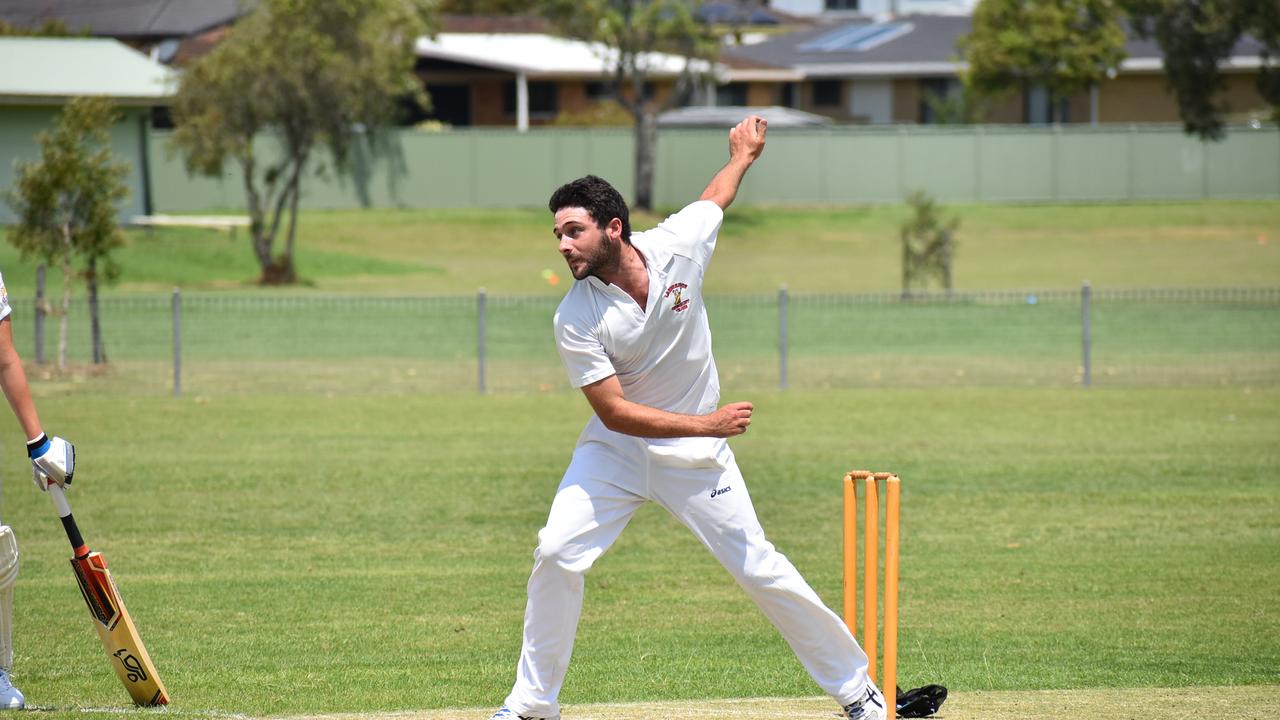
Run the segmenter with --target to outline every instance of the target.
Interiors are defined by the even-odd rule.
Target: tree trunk
[[[271,254],[272,234],[267,227],[265,213],[254,177],[256,165],[253,159],[241,157],[241,161],[249,215],[251,221],[249,234],[253,252],[260,266],[264,271],[271,263]]]
[[[266,252],[266,263],[260,261],[263,270],[258,283],[265,285],[282,285],[295,283],[297,279],[293,258],[296,223],[300,193],[301,174],[309,154],[309,144],[292,154],[288,166],[289,178],[274,202],[273,214]],[[288,238],[285,252],[278,256],[272,256],[270,251],[280,227],[281,219],[287,211],[289,218]]]
[[[290,213],[287,244],[284,252],[279,255],[269,257],[267,262],[262,265],[262,272],[259,279],[260,285],[284,285],[296,282],[296,275],[292,256],[293,248],[293,235],[296,221],[298,185],[296,181],[283,189],[277,202],[276,217],[272,224],[274,235],[278,230],[280,217],[286,212]]]
[[[63,294],[59,320],[58,366],[60,371],[65,371],[67,366],[69,306],[71,298],[72,282],[72,269],[69,261],[63,260]]]
[[[650,110],[646,103],[640,101],[635,117],[635,194],[634,209],[653,210],[653,194],[656,158],[657,124],[656,114]]]
[[[65,371],[67,367],[69,308],[72,290],[73,272],[70,259],[72,250],[70,223],[63,223],[63,240],[66,247],[62,262],[63,286],[63,293],[62,304],[59,322],[59,335],[58,366],[60,371]]]
[[[86,278],[87,286],[87,297],[90,314],[93,364],[101,365],[106,363],[106,356],[102,336],[98,298],[98,279],[96,273],[96,258],[91,258]]]
[[[45,299],[46,281],[46,264],[37,265],[36,278],[37,286],[36,290],[35,325],[35,357],[37,364],[41,365],[45,364],[45,344],[44,340],[45,320],[48,313],[48,307]]]
[[[298,209],[300,196],[300,179],[296,174],[293,180],[292,191],[289,208],[289,220],[285,252],[278,264],[282,265],[287,274],[287,282],[291,283],[296,282],[296,275],[294,259]]]
[[[952,247],[952,232],[948,228],[942,231],[943,235],[941,251],[941,258],[944,290],[949,298],[953,293],[953,283],[952,262],[953,258]]]
[[[902,257],[901,261],[902,269],[902,300],[910,299],[913,274],[913,255],[911,247],[911,238],[909,233],[904,231],[901,235],[902,243]]]
[[[265,269],[272,264],[271,251],[272,242],[270,237],[266,235],[267,231],[265,227],[259,228],[258,223],[251,220],[254,227],[254,231],[251,238],[253,245],[254,254],[261,268]]]

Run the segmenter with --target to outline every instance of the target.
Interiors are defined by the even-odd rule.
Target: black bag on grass
[[[931,716],[937,712],[947,697],[947,689],[940,685],[929,685],[903,692],[901,688],[896,688],[896,696],[897,715],[904,718],[921,718]]]

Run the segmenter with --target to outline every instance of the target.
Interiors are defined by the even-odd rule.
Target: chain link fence
[[[727,389],[1002,386],[1150,386],[1280,383],[1280,288],[1156,289],[1128,291],[1085,287],[1078,290],[975,292],[905,296],[899,294],[777,295],[707,297],[722,386]],[[553,341],[551,323],[559,298],[491,296],[482,292],[473,297],[401,298],[190,294],[104,298],[100,306],[108,365],[92,370],[87,303],[76,300],[68,313],[66,355],[71,372],[58,372],[59,316],[44,317],[44,347],[38,350],[32,326],[39,324],[33,300],[12,299],[19,348],[36,378],[81,382],[93,374],[125,393],[212,396],[231,393],[404,394],[418,392],[551,392],[569,389]]]

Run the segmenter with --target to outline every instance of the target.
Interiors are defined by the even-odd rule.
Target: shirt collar
[[[648,242],[639,234],[632,234],[631,243],[641,254],[645,261],[646,271],[651,283],[655,277],[665,278],[665,258],[661,256],[662,251],[660,247],[655,247]],[[595,275],[590,275],[586,279],[595,288],[608,292],[623,292],[616,286],[603,281]]]

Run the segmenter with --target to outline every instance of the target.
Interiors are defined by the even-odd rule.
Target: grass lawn
[[[72,389],[44,388],[40,401],[46,426],[76,441],[81,456],[72,502],[89,541],[105,551],[179,713],[197,715],[362,712],[496,705],[513,679],[530,552],[587,407],[576,394],[506,395],[131,397],[90,381]],[[765,528],[831,607],[840,606],[839,479],[853,465],[897,470],[905,481],[900,678],[903,686],[940,682],[956,693],[980,690],[1212,686],[1273,684],[1280,657],[1278,449],[1280,390],[1233,388],[1127,390],[965,389],[752,393],[758,421],[735,445]],[[566,703],[815,695],[816,689],[772,628],[707,554],[665,513],[649,505],[590,575],[579,640],[563,697]],[[8,451],[3,512],[22,542],[23,570],[16,590],[15,677],[31,702],[51,718],[80,717],[79,708],[120,707],[126,697],[107,664],[66,564],[67,543],[46,499],[23,481],[25,461]]]
[[[178,229],[131,233],[104,318],[113,365],[105,374],[31,372],[45,427],[76,442],[81,466],[70,498],[87,539],[107,556],[180,716],[208,717],[358,713],[496,706],[512,683],[532,547],[589,407],[565,386],[550,340],[549,314],[567,285],[545,211],[312,212],[302,216],[299,262],[306,284],[286,290],[258,289],[247,237]],[[1274,687],[1280,660],[1280,491],[1280,390],[1277,386],[1275,303],[1098,302],[1094,314],[1096,390],[1075,389],[1080,316],[1072,300],[944,305],[829,303],[820,296],[897,290],[899,208],[731,209],[706,286],[725,398],[757,402],[753,431],[734,443],[766,531],[833,608],[840,602],[840,477],[855,466],[897,470],[904,479],[900,680],[905,687],[940,682],[957,694],[1086,689],[1101,703],[1111,688]],[[573,667],[561,698],[569,705],[818,694],[790,651],[724,572],[670,516],[650,505],[592,572]],[[1274,287],[1280,279],[1280,203],[1216,202],[1160,205],[962,206],[956,279],[961,290],[1146,287]],[[20,537],[24,563],[15,594],[15,681],[51,720],[125,704],[67,566],[68,546],[48,501],[33,489],[11,424],[0,513]],[[0,241],[0,265],[16,308],[15,337],[28,344],[33,266]],[[783,282],[792,290],[792,391],[776,392],[776,291]],[[171,398],[169,289],[184,288],[185,396]],[[475,395],[475,290],[489,291],[489,396]],[[73,346],[88,337],[82,323],[72,328]]]
[[[955,275],[958,289],[1076,288],[1086,279],[1098,287],[1203,287],[1275,285],[1280,276],[1280,204],[1273,202],[1206,202],[1177,204],[1045,206],[956,206],[947,210],[961,217]],[[481,286],[496,295],[561,295],[568,275],[557,253],[548,212],[533,210],[378,211],[306,212],[301,219],[297,263],[307,282],[298,291],[370,294],[471,295]],[[850,208],[763,208],[745,206],[730,208],[707,284],[708,295],[773,292],[784,283],[794,292],[852,293],[896,290],[901,286],[897,229],[906,212],[901,206]],[[236,238],[209,230],[158,229],[150,233],[132,232],[118,259],[124,270],[117,292],[166,292],[176,285],[189,290],[244,290],[257,274],[244,230]],[[32,264],[21,262],[7,243],[0,243],[0,264],[12,294],[26,297],[33,292]],[[650,228],[661,216],[638,215],[632,225],[638,229]],[[553,270],[562,280],[554,287],[543,280],[543,269]]]

